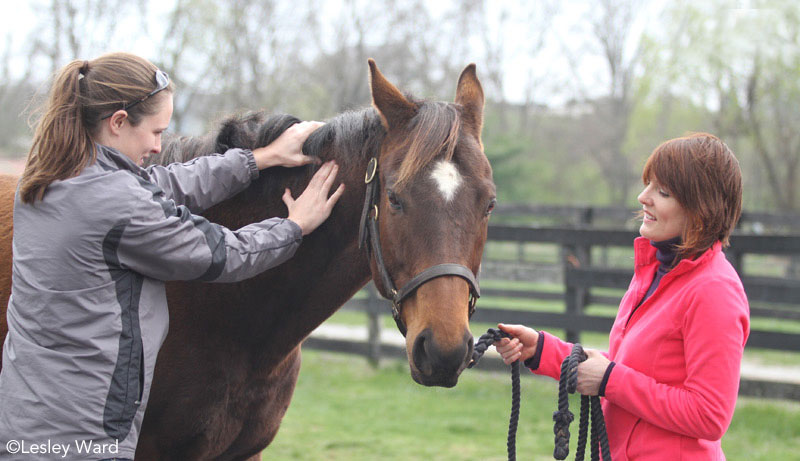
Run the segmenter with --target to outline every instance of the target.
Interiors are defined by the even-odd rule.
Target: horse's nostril
[[[415,367],[422,373],[429,376],[433,371],[430,358],[429,353],[426,349],[428,346],[431,334],[430,330],[426,329],[418,335],[414,343],[412,354]]]

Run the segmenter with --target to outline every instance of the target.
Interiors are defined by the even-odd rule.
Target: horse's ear
[[[387,80],[379,70],[374,60],[370,58],[368,62],[370,70],[370,81],[373,103],[381,116],[382,123],[388,130],[405,125],[417,113],[417,106],[413,103],[407,100],[399,90],[391,83]]]
[[[485,99],[482,87],[477,77],[475,64],[471,62],[462,72],[458,81],[455,100],[456,103],[464,107],[465,128],[480,141],[483,119],[483,111]]]

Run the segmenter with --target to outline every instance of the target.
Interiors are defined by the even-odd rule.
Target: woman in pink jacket
[[[749,307],[740,279],[722,252],[741,213],[741,175],[737,159],[721,140],[704,132],[664,142],[653,151],[645,166],[642,177],[645,188],[637,198],[642,205],[640,235],[635,241],[634,276],[621,304],[610,334],[608,354],[586,349],[588,359],[579,365],[577,390],[584,395],[601,395],[613,460],[725,460],[720,441],[732,419],[738,392],[741,357],[749,332]],[[561,363],[573,346],[546,332],[521,326],[500,324],[501,329],[513,336],[496,344],[506,364],[520,359],[535,373],[559,379]]]

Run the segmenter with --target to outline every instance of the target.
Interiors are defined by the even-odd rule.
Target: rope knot
[[[575,416],[568,410],[569,402],[568,393],[575,393],[577,385],[578,363],[585,361],[588,357],[580,344],[574,344],[572,351],[562,362],[559,383],[558,411],[553,413],[555,441],[554,457],[561,460],[567,458],[569,443],[569,426]],[[599,460],[598,445],[602,453],[602,460],[611,461],[610,451],[599,397],[581,396],[581,410],[578,441],[575,460],[583,461],[587,440],[590,407],[592,414],[592,439],[591,448],[592,460]]]
[[[553,412],[552,420],[556,423],[554,426],[554,430],[557,434],[561,426],[569,426],[574,419],[573,413],[567,410],[563,411],[560,410]]]
[[[553,453],[554,458],[559,460],[563,460],[567,457],[569,452],[568,449],[562,448],[564,447],[560,447],[556,446],[554,450],[554,455]]]

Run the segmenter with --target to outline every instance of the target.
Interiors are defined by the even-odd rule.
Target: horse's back
[[[2,369],[2,349],[8,329],[6,314],[7,307],[11,289],[12,257],[13,213],[14,196],[18,181],[18,177],[9,175],[0,175],[0,369]]]

